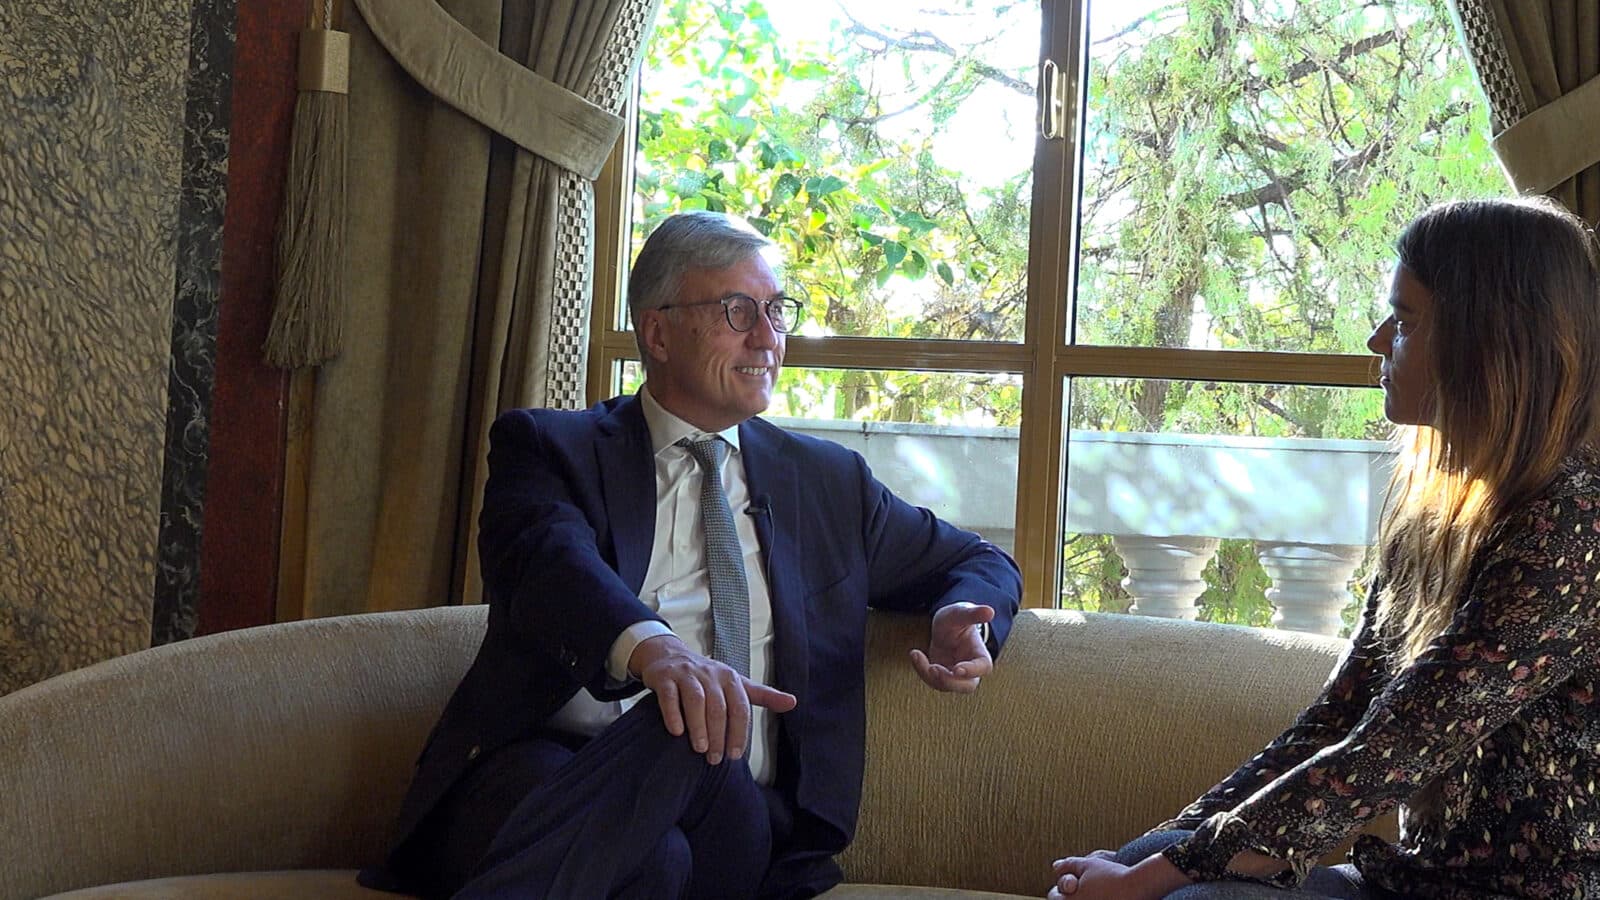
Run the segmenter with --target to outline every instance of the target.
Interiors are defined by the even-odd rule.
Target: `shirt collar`
[[[642,410],[651,437],[653,452],[657,456],[664,450],[672,447],[683,438],[700,439],[710,434],[685,421],[665,409],[650,393],[647,384],[639,389]],[[735,425],[715,434],[727,442],[736,453],[739,449],[739,426]]]

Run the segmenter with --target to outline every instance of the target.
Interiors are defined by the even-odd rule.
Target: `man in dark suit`
[[[1013,561],[994,546],[900,500],[874,479],[861,456],[831,443],[785,431],[755,417],[767,408],[800,305],[782,295],[761,236],[719,214],[689,213],[665,220],[645,243],[631,274],[628,299],[647,378],[641,392],[582,411],[516,410],[502,415],[491,431],[490,470],[481,522],[480,554],[490,611],[485,641],[422,753],[388,863],[362,878],[369,885],[471,897],[809,897],[841,879],[833,858],[853,837],[863,775],[865,626],[868,607],[932,614],[928,651],[911,650],[911,665],[933,689],[971,692],[989,670],[1019,602],[1020,579]]]

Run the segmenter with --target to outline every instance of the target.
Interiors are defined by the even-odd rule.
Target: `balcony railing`
[[[1265,592],[1277,627],[1337,636],[1344,626],[1342,612],[1351,602],[1350,581],[1373,538],[1393,455],[1385,442],[1371,441],[1075,431],[1068,436],[1066,532],[1109,535],[1128,572],[1123,582],[1138,614],[1194,620],[1201,611],[1196,602],[1207,586],[1200,575],[1224,538],[1253,539],[1260,563],[1273,583]],[[1013,546],[1018,437],[1014,429],[775,419],[778,425],[832,440],[862,453],[877,476],[902,497],[1009,549]]]

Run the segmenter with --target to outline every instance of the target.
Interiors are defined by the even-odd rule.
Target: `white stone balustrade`
[[[1350,601],[1349,580],[1374,536],[1392,456],[1383,442],[1073,431],[1068,439],[1066,529],[1069,533],[1108,534],[1129,572],[1124,582],[1139,614],[1194,619],[1205,586],[1199,575],[1223,538],[1252,538],[1272,583],[1266,596],[1276,609],[1273,623],[1283,628],[1337,635],[1343,626],[1341,611]],[[903,497],[1008,548],[1013,545],[1018,438],[1014,429],[933,426],[779,419],[777,424],[833,440],[862,453],[878,477]]]
[[[1130,612],[1140,615],[1195,620],[1199,611],[1196,602],[1207,587],[1201,573],[1219,548],[1220,540],[1214,537],[1151,537],[1136,535],[1112,535],[1113,544],[1129,573],[1121,584],[1135,600]]]
[[[1342,611],[1354,599],[1348,587],[1352,575],[1365,555],[1367,547],[1358,545],[1313,545],[1257,541],[1260,562],[1274,584],[1266,592],[1266,599],[1277,609],[1272,622],[1279,628],[1315,633],[1337,635],[1344,626]]]

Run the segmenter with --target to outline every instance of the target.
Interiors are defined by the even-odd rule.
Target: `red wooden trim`
[[[280,207],[296,89],[296,45],[306,14],[305,0],[257,0],[238,4],[231,115],[231,129],[214,389],[202,539],[197,633],[209,633],[274,622],[283,480],[287,374],[264,364],[261,351],[270,316],[273,279],[273,237]]]

